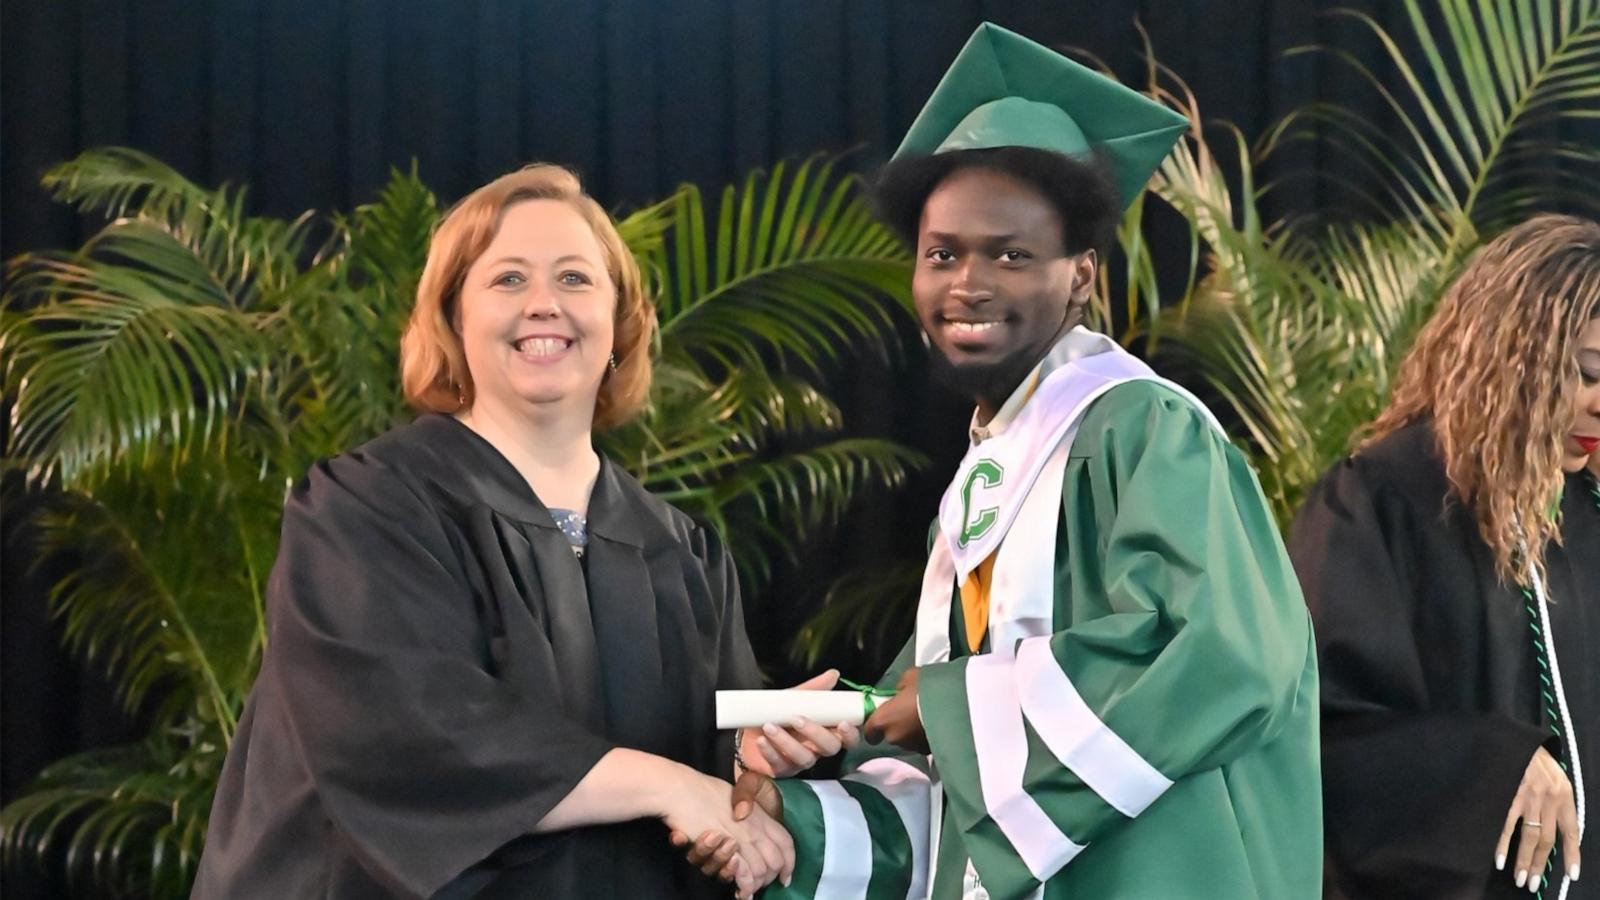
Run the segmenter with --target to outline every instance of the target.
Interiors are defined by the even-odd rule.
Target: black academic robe
[[[315,468],[289,498],[267,601],[269,638],[261,669],[222,774],[193,896],[210,900],[412,897],[547,898],[724,897],[729,891],[687,867],[654,819],[535,836],[532,829],[612,747],[627,747],[657,754],[727,779],[732,745],[714,729],[714,690],[759,687],[759,673],[745,634],[733,565],[714,534],[653,496],[611,462],[603,462],[588,508],[589,544],[582,562],[520,474],[490,445],[450,416],[429,415]]]
[[[1312,491],[1292,530],[1289,548],[1313,616],[1322,682],[1322,726],[1327,898],[1429,900],[1528,897],[1514,886],[1513,873],[1493,870],[1494,847],[1523,774],[1536,748],[1558,749],[1543,713],[1532,628],[1520,588],[1497,581],[1491,552],[1467,507],[1446,499],[1448,484],[1430,427],[1424,422],[1398,431],[1333,468]],[[1551,624],[1584,772],[1592,783],[1600,777],[1600,517],[1583,475],[1570,477],[1563,497],[1564,545],[1546,548]],[[1591,860],[1588,877],[1573,885],[1568,900],[1600,897],[1600,879]],[[1560,877],[1554,872],[1544,896],[1553,897]],[[1558,871],[1568,865],[1556,851]]]

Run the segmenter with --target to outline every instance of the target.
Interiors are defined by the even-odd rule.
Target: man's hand
[[[746,772],[735,783],[732,790],[732,811],[735,821],[744,821],[755,808],[759,808],[769,817],[780,825],[784,823],[782,796],[773,779],[756,772]]]
[[[919,667],[912,667],[903,674],[898,683],[895,696],[881,705],[863,725],[863,735],[874,744],[886,740],[903,748],[921,753],[929,752],[927,739],[918,709],[918,683],[920,671]]]
[[[738,842],[729,835],[713,830],[705,831],[691,846],[687,835],[674,829],[669,836],[672,845],[681,849],[687,847],[686,858],[690,864],[700,869],[703,874],[731,883],[735,882],[740,872],[740,863],[738,853]]]

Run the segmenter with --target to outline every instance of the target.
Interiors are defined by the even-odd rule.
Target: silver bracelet
[[[736,779],[744,774],[747,770],[742,758],[742,748],[744,728],[735,729],[733,743],[733,755],[734,773]]]

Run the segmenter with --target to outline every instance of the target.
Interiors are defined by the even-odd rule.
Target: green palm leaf
[[[1182,305],[1152,325],[1161,356],[1202,377],[1231,409],[1281,521],[1291,518],[1308,486],[1347,448],[1350,434],[1376,414],[1387,395],[1389,379],[1416,328],[1425,317],[1450,266],[1450,253],[1433,236],[1406,225],[1346,225],[1304,235],[1284,229],[1275,238],[1235,228],[1221,217],[1209,216],[1195,229],[1205,234],[1207,274],[1192,285]],[[1162,186],[1163,196],[1187,190],[1170,182]],[[1182,209],[1198,202],[1192,193],[1174,205]]]
[[[222,743],[205,737],[203,732],[173,729],[139,744],[79,754],[54,763],[37,777],[27,793],[0,811],[0,851],[8,867],[63,855],[73,892],[136,897],[186,897],[201,853],[206,823],[223,757]]]
[[[1531,140],[1529,130],[1555,122],[1600,117],[1600,2],[1593,0],[1517,3],[1506,0],[1405,0],[1404,9],[1422,55],[1416,61],[1370,15],[1352,10],[1337,11],[1365,27],[1382,45],[1386,60],[1400,76],[1402,91],[1390,92],[1372,68],[1345,51],[1333,53],[1378,90],[1403,127],[1404,139],[1394,144],[1360,138],[1375,135],[1376,127],[1337,107],[1317,106],[1311,113],[1348,127],[1330,132],[1358,158],[1388,174],[1389,196],[1400,202],[1398,216],[1443,224],[1456,247],[1472,242],[1476,230],[1491,234],[1512,223],[1527,210],[1526,197],[1506,196],[1495,185],[1540,183],[1553,178],[1589,183],[1600,173],[1600,148],[1586,145],[1563,146],[1549,154],[1547,140]],[[1590,188],[1570,195],[1547,194],[1547,199],[1564,201],[1592,210],[1600,209],[1600,194]],[[1436,10],[1443,27],[1430,24],[1429,10]]]
[[[715,508],[728,525],[724,535],[750,582],[761,583],[770,578],[779,552],[795,562],[797,546],[821,527],[836,525],[851,503],[869,489],[894,489],[903,485],[910,471],[926,466],[926,457],[892,442],[866,438],[843,438],[810,448],[746,463],[722,475],[714,484],[679,499],[689,509],[703,504]]]
[[[59,495],[34,519],[39,534],[36,559],[67,573],[51,588],[51,611],[61,621],[65,643],[90,662],[107,667],[127,708],[139,708],[157,689],[215,724],[225,740],[231,739],[238,701],[248,689],[265,637],[261,589],[276,546],[277,521],[286,485],[270,483],[237,463],[234,472],[217,471],[212,464],[173,464],[172,480],[151,478],[159,469],[111,478],[97,485],[94,497],[71,493]]]
[[[719,481],[711,490],[721,506],[740,499],[749,502],[762,518],[781,516],[806,528],[836,521],[855,492],[873,482],[892,487],[901,484],[910,470],[926,463],[924,456],[892,442],[866,438],[849,438],[786,454],[747,467]]]
[[[844,643],[859,651],[868,651],[884,665],[910,632],[920,594],[923,570],[918,561],[900,561],[850,571],[836,580],[825,593],[820,609],[797,633],[790,647],[791,657],[808,667],[815,667],[828,651]]]
[[[659,348],[650,406],[637,421],[605,438],[605,447],[654,492],[712,523],[733,547],[748,588],[758,586],[770,576],[775,554],[792,555],[808,531],[836,518],[856,492],[869,484],[895,486],[921,457],[883,441],[833,439],[843,427],[842,415],[818,382],[826,363],[838,361],[847,350],[865,350],[889,359],[897,346],[894,327],[908,301],[908,256],[893,234],[871,218],[857,178],[835,175],[835,161],[814,158],[792,167],[782,164],[723,190],[713,228],[697,188],[685,185],[667,199],[623,219],[619,226],[642,265],[656,298],[660,319]],[[788,362],[798,362],[805,374],[789,371]]]
[[[47,172],[42,183],[57,198],[87,212],[101,212],[116,220],[130,219],[148,224],[188,250],[206,274],[205,279],[239,308],[254,308],[285,289],[298,277],[311,223],[310,213],[293,220],[246,216],[244,209],[246,191],[225,186],[214,191],[203,190],[152,157],[128,148],[95,148]],[[144,255],[134,251],[129,258],[143,262]]]
[[[320,290],[326,283],[325,265],[302,269],[310,227],[309,215],[292,221],[245,216],[243,190],[203,190],[164,165],[134,150],[107,148],[87,152],[47,173],[44,184],[61,200],[116,217],[77,252],[25,255],[13,261],[0,319],[0,347],[6,359],[6,389],[13,398],[12,449],[37,481],[59,476],[74,485],[117,464],[138,465],[173,450],[179,458],[241,441],[267,446],[281,445],[277,411],[270,407],[275,351],[283,348],[270,315],[295,294]]]
[[[350,217],[335,216],[340,232],[347,236],[348,249],[343,258],[341,270],[349,280],[372,286],[381,293],[386,303],[409,313],[434,231],[442,213],[434,193],[420,180],[415,161],[409,170],[392,169],[387,182],[375,202],[359,206]]]
[[[683,393],[657,383],[655,410],[625,432],[629,441],[623,445],[615,435],[608,438],[607,450],[627,465],[650,491],[714,525],[733,549],[748,587],[758,587],[770,577],[776,553],[792,557],[800,542],[817,529],[836,520],[868,486],[892,489],[902,485],[908,471],[926,464],[925,458],[892,442],[869,439],[838,439],[817,444],[818,438],[838,433],[838,409],[807,381],[784,377],[772,382],[746,371],[719,383],[685,378]],[[806,448],[775,454],[769,445],[797,443]]]
[[[277,366],[289,376],[281,380],[278,406],[291,421],[300,455],[288,467],[298,472],[317,458],[332,456],[404,420],[405,412],[395,352],[412,308],[431,237],[441,215],[436,197],[419,179],[414,163],[409,171],[394,170],[375,202],[358,207],[350,217],[335,216],[336,247],[319,277],[289,295],[271,324],[277,347],[283,348],[285,357]]]
[[[69,483],[122,461],[144,462],[169,449],[186,454],[227,435],[240,403],[265,375],[267,346],[251,316],[206,294],[204,272],[183,253],[172,253],[138,268],[85,257],[42,255],[22,259],[0,315],[0,355],[5,356],[5,389],[14,398],[11,453],[27,461],[31,476],[41,480],[58,474]],[[110,229],[146,231],[139,240],[162,244],[145,226],[126,222]]]
[[[1529,129],[1554,120],[1592,118],[1600,91],[1600,1],[1517,4],[1495,0],[1407,0],[1404,7],[1422,53],[1414,59],[1367,14],[1342,9],[1377,39],[1400,78],[1394,89],[1346,50],[1316,47],[1354,68],[1401,120],[1398,139],[1352,111],[1329,105],[1314,106],[1290,116],[1250,153],[1234,134],[1243,187],[1232,189],[1199,130],[1163,166],[1152,187],[1189,221],[1200,266],[1176,309],[1146,317],[1163,354],[1200,375],[1232,410],[1281,520],[1289,520],[1312,481],[1349,447],[1351,435],[1381,409],[1403,352],[1462,260],[1483,238],[1529,211],[1555,203],[1600,206],[1600,194],[1591,187],[1600,150],[1537,141]],[[1371,177],[1347,192],[1369,198],[1380,219],[1329,226],[1300,221],[1261,226],[1253,169],[1267,154],[1315,124]],[[1121,242],[1130,255],[1149,253],[1129,234]],[[1150,268],[1148,260],[1133,259],[1130,272]],[[1437,9],[1439,26],[1429,25],[1430,9]]]
[[[886,357],[891,345],[895,307],[908,305],[909,277],[908,254],[892,232],[872,218],[856,178],[835,175],[835,161],[812,158],[792,167],[779,163],[770,174],[752,173],[740,187],[729,186],[722,192],[714,234],[697,188],[685,185],[660,212],[673,214],[672,226],[662,240],[644,253],[647,268],[660,274],[658,303],[663,357],[670,360],[689,353],[727,368],[768,365],[762,351],[774,352],[778,363],[793,358],[814,371],[856,345]]]

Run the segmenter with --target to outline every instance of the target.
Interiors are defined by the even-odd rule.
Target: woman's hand
[[[1510,808],[1496,850],[1496,869],[1504,869],[1511,837],[1521,819],[1519,848],[1514,867],[1516,885],[1536,894],[1542,881],[1547,860],[1559,835],[1563,845],[1563,858],[1568,864],[1568,876],[1577,881],[1579,873],[1579,838],[1576,808],[1572,784],[1555,759],[1542,746],[1533,755]]]
[[[792,838],[782,824],[782,799],[772,779],[758,773],[746,772],[731,791],[733,815],[736,821],[754,820],[754,827],[767,836],[783,855],[783,864],[776,876],[787,886],[792,875],[794,859]],[[670,837],[672,845],[685,849],[686,859],[705,874],[738,885],[741,895],[747,890],[757,890],[765,884],[754,884],[754,878],[739,879],[742,870],[738,841],[726,834],[714,831],[705,832],[692,845],[687,835],[674,829]]]
[[[731,839],[734,852],[717,872],[727,871],[727,876],[736,882],[741,896],[749,896],[779,876],[792,873],[793,849],[788,834],[779,826],[774,833],[770,819],[740,822],[734,818],[732,810],[732,786],[726,782],[680,765],[675,771],[674,783],[668,786],[663,799],[664,812],[661,817],[672,831],[674,843],[683,846],[682,835],[700,835],[702,841],[710,841],[708,834],[724,837],[717,845],[722,850]]]
[[[833,756],[842,750],[854,747],[859,741],[859,730],[854,726],[845,724],[829,728],[801,718],[786,728],[770,724],[763,727],[746,729],[741,742],[741,762],[746,770],[773,777],[790,777],[811,768],[819,759]],[[839,680],[838,670],[829,670],[797,685],[793,689],[808,690],[832,690]]]

